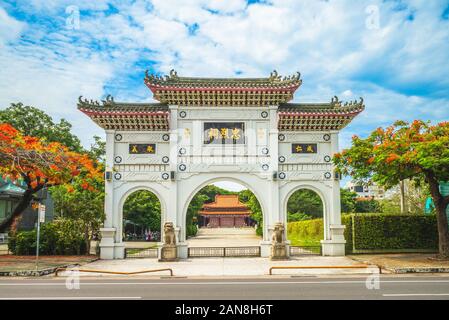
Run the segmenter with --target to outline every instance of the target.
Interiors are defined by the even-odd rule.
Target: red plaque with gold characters
[[[317,153],[317,144],[299,144],[293,143],[292,146],[292,153],[295,154],[313,154]]]
[[[156,152],[156,144],[129,144],[129,153],[132,154],[155,154]]]
[[[244,122],[205,122],[204,125],[204,144],[245,144],[244,126]]]

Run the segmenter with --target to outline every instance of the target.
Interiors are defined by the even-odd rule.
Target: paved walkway
[[[259,246],[262,239],[261,237],[257,236],[254,228],[200,228],[198,232],[197,236],[188,239],[187,241],[190,247],[224,247]]]
[[[83,269],[89,269],[128,272],[151,269],[172,268],[175,276],[187,276],[191,277],[200,276],[218,277],[227,276],[261,276],[268,275],[270,267],[275,266],[342,266],[361,264],[347,257],[326,257],[314,256],[312,257],[296,257],[286,261],[272,261],[267,258],[194,258],[183,260],[176,262],[158,262],[157,259],[137,259],[115,260],[99,260],[82,266]],[[330,274],[334,275],[343,274],[361,274],[372,273],[376,268],[369,269],[363,268],[359,269],[305,269],[275,270],[274,274],[281,275],[311,275]],[[103,275],[110,276],[107,274],[85,273],[81,273],[82,276],[96,276]],[[160,276],[166,274],[162,272],[157,274],[146,274],[149,276]]]

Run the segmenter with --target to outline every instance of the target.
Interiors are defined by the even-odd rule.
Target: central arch
[[[189,194],[187,198],[181,202],[182,204],[181,216],[179,218],[182,227],[181,228],[180,237],[182,242],[186,242],[186,225],[187,211],[190,203],[195,195],[203,188],[207,186],[217,182],[228,181],[233,182],[239,184],[243,186],[252,192],[258,200],[261,207],[263,218],[263,240],[266,240],[267,234],[267,223],[269,218],[268,209],[266,201],[264,197],[262,197],[261,190],[255,184],[256,181],[251,180],[257,180],[250,175],[239,178],[233,177],[229,175],[219,175],[212,177],[208,176],[208,177],[203,176],[197,177],[195,184],[191,184],[188,194]]]

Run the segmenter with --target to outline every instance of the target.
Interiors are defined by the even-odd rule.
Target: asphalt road
[[[377,282],[375,278],[370,282],[372,289],[367,289],[365,276],[325,277],[296,277],[244,279],[200,279],[178,278],[159,278],[87,277],[81,278],[78,288],[68,289],[66,285],[66,279],[50,277],[35,279],[0,279],[0,300],[29,299],[62,299],[66,300],[81,299],[128,299],[132,300],[139,299],[217,299],[221,300],[232,299],[343,299],[442,299],[449,300],[449,275],[426,276],[420,275],[409,276],[381,275],[378,283],[380,289],[375,289]]]

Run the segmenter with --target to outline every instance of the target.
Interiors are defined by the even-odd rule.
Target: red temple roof
[[[199,213],[202,215],[247,215],[251,213],[247,206],[239,201],[238,195],[216,195],[214,202],[203,205],[202,209]]]

